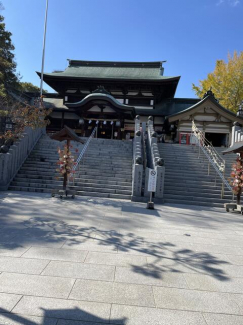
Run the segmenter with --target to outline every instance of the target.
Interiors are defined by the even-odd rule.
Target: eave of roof
[[[122,61],[98,61],[80,60],[76,60],[68,59],[69,62],[69,66],[86,66],[113,67],[113,66],[120,67],[157,67],[159,68],[163,66],[161,65],[167,61],[149,61],[144,62]]]
[[[234,143],[234,145],[230,147],[221,153],[224,155],[224,154],[228,154],[233,152],[234,153],[238,153],[243,152],[243,142],[242,141]]]
[[[76,142],[84,143],[84,141],[71,129],[65,125],[63,129],[52,135],[50,138],[56,140],[60,141],[69,140],[78,141]]]
[[[80,101],[79,101],[75,103],[66,103],[65,105],[70,108],[81,107],[88,103],[87,102],[95,100],[102,100],[107,101],[111,103],[115,106],[123,110],[130,110],[130,111],[134,110],[134,108],[133,106],[129,106],[121,103],[112,96],[108,94],[98,93],[93,93],[88,95]]]
[[[79,81],[86,80],[99,81],[104,80],[115,81],[120,80],[127,81],[148,82],[158,82],[162,83],[171,82],[178,83],[180,79],[180,76],[173,77],[167,76],[162,76],[158,75],[155,79],[155,77],[145,76],[137,77],[139,76],[126,75],[120,76],[115,74],[111,76],[107,75],[100,77],[98,72],[94,74],[90,75],[80,75],[70,74],[62,72],[57,72],[59,73],[44,73],[43,77],[45,81],[50,79],[62,81],[74,79],[75,80],[81,80]],[[36,72],[40,78],[41,72]]]
[[[208,95],[200,101],[194,105],[180,112],[169,116],[169,122],[173,122],[181,118],[179,117],[186,114],[186,113],[190,114],[190,112],[200,106],[209,99],[221,110],[232,117],[234,117],[234,121],[238,121],[241,123],[243,123],[243,118],[236,116],[236,114],[229,110],[225,108],[221,105],[215,100],[214,96]]]

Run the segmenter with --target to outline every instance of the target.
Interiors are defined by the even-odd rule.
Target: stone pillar
[[[135,197],[141,197],[142,185],[143,167],[143,165],[141,164],[135,164],[133,169],[133,173],[132,192],[132,196]]]
[[[156,171],[157,169],[157,180],[156,187],[155,198],[163,198],[164,192],[164,187],[165,171],[165,167],[163,166],[157,166]]]
[[[237,122],[234,122],[232,129],[231,142],[231,146],[233,146],[236,141],[237,143],[238,139],[238,131],[242,130],[241,129],[241,125]]]
[[[132,184],[132,200],[136,197],[141,197],[142,189],[143,172],[142,157],[141,137],[140,124],[140,120],[139,116],[136,116],[135,123],[135,135],[133,141],[133,163]]]

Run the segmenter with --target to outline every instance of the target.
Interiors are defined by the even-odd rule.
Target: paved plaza
[[[46,194],[9,192],[1,192],[0,200],[0,324],[51,325],[97,325],[101,323],[110,324],[145,325],[243,325],[243,236],[242,215],[235,213],[227,213],[222,209],[212,209],[192,206],[158,205],[154,211],[145,209],[145,204],[87,197],[61,200]]]

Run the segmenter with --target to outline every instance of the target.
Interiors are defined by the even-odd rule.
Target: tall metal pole
[[[42,97],[43,91],[43,75],[44,67],[45,55],[45,51],[46,35],[47,20],[48,6],[48,1],[50,0],[46,0],[46,7],[45,16],[44,31],[43,44],[42,61],[41,77],[40,90],[40,97]]]

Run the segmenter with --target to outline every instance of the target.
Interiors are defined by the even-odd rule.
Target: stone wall
[[[12,145],[7,153],[0,153],[0,190],[7,190],[10,183],[26,159],[37,142],[41,136],[41,135],[45,133],[45,129],[39,129],[33,130],[27,127],[21,138]]]

